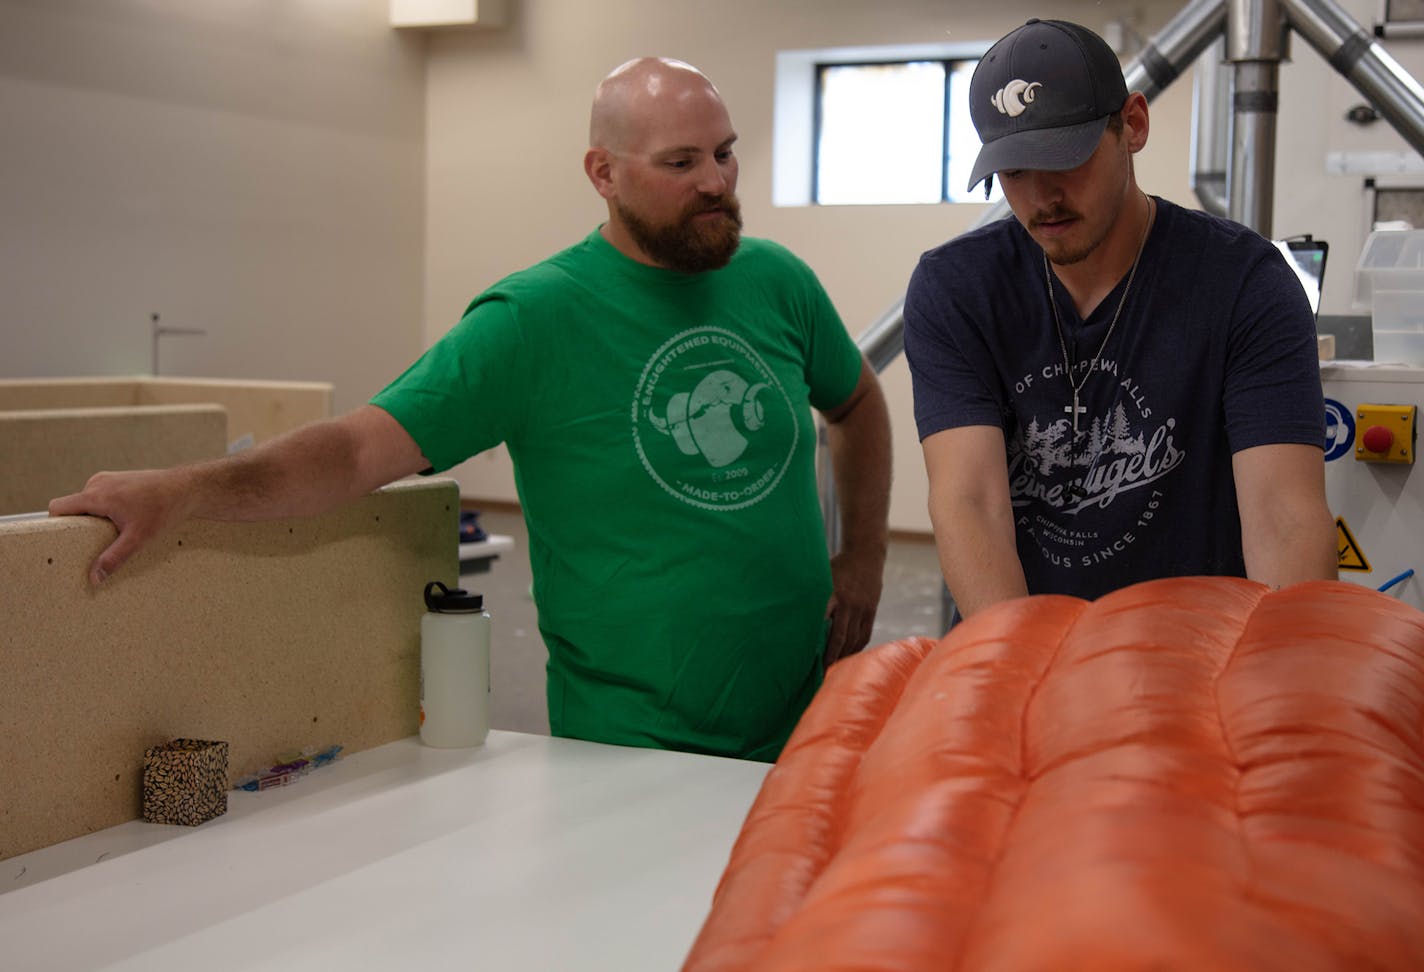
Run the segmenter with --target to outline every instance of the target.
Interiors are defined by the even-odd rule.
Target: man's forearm
[[[888,410],[883,394],[877,384],[872,386],[851,411],[827,427],[829,458],[832,464],[840,510],[842,550],[878,551],[882,560],[886,549],[889,499],[892,474],[892,449]]]
[[[1277,588],[1305,581],[1338,579],[1338,552],[1335,545],[1336,533],[1333,519],[1327,510],[1316,510],[1288,522],[1274,524],[1273,532],[1266,536],[1264,531],[1248,531],[1242,540],[1248,577]]]
[[[139,470],[95,473],[80,492],[56,498],[48,505],[51,516],[88,515],[107,517],[118,529],[118,536],[93,560],[90,579],[97,586],[147,544],[190,517],[245,521],[312,515],[323,513],[395,479],[427,467],[420,448],[391,415],[374,406],[364,406],[343,417],[308,425],[237,456],[163,470]]]
[[[888,412],[879,384],[869,366],[862,364],[862,377],[849,404],[828,416],[828,451],[837,490],[841,531],[840,547],[831,560],[832,594],[827,606],[829,626],[824,662],[828,665],[865,647],[871,637],[882,588],[887,545],[889,493],[891,477],[891,448]]]
[[[941,565],[950,593],[961,617],[968,617],[1003,601],[1025,596],[1029,593],[1018,557],[988,556],[972,560],[962,555],[952,560],[947,558],[941,545]]]
[[[1338,552],[1335,547],[1336,530],[1325,493],[1323,461],[1320,449],[1314,445],[1276,444],[1245,449],[1232,457],[1241,527],[1242,549],[1247,576],[1277,588],[1305,580],[1337,579]]]
[[[189,515],[201,518],[246,521],[321,514],[370,490],[352,491],[357,477],[356,448],[347,430],[336,420],[316,423],[287,433],[253,449],[221,459],[179,469],[194,493]]]
[[[942,572],[960,615],[966,618],[1001,601],[1028,595],[1026,581],[1016,547],[1012,519],[968,504],[937,501],[931,495],[931,515]]]
[[[929,481],[929,511],[943,575],[961,616],[968,616],[1002,601],[1028,594],[1024,572],[1018,556],[1013,508],[1011,503],[1003,431],[995,425],[954,427],[930,435],[922,441]]]
[[[316,515],[336,508],[394,480],[426,468],[428,464],[417,445],[389,414],[370,405],[342,417],[305,425],[241,454],[186,468],[183,473],[191,479],[196,498],[188,514],[204,518],[245,521]]]

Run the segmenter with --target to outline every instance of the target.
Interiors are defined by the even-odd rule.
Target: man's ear
[[[1146,145],[1150,128],[1147,98],[1141,92],[1132,92],[1125,103],[1122,112],[1124,123],[1124,133],[1130,153],[1140,152]]]
[[[595,147],[588,150],[584,158],[584,168],[586,174],[598,193],[606,199],[612,199],[616,194],[612,172],[613,162],[612,156],[605,148]]]

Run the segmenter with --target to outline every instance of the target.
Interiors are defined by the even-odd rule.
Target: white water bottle
[[[421,619],[421,644],[420,736],[423,743],[432,747],[453,748],[480,746],[485,740],[489,726],[490,615],[483,610],[483,595],[447,588],[437,581],[426,584],[424,596],[428,611]]]

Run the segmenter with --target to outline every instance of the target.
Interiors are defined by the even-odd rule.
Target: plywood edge
[[[110,405],[138,405],[138,380],[132,376],[118,377],[0,379],[0,409],[27,410],[34,408]]]
[[[100,419],[131,416],[174,415],[217,413],[226,417],[227,409],[218,403],[183,403],[179,404],[63,407],[28,409],[0,409],[0,421],[49,421],[71,419]]]
[[[335,386],[330,382],[310,381],[294,381],[271,379],[186,378],[176,377],[169,378],[156,377],[136,379],[137,387],[170,388],[199,388],[208,387],[225,389],[285,390],[319,392],[332,390]]]
[[[64,377],[0,378],[0,389],[36,387],[37,388],[60,388],[80,386],[135,386],[144,379],[139,376],[62,376]]]

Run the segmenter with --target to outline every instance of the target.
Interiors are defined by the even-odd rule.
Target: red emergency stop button
[[[1356,424],[1355,457],[1359,462],[1413,465],[1418,426],[1417,419],[1418,405],[1409,405],[1360,403],[1355,410]]]
[[[1374,425],[1365,430],[1362,437],[1362,443],[1367,451],[1382,454],[1388,452],[1394,443],[1394,431],[1382,425]]]

